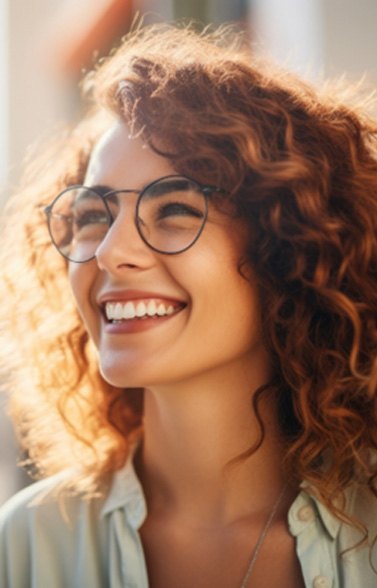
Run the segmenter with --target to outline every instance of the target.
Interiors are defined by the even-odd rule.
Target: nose
[[[135,221],[135,211],[136,199],[128,197],[123,199],[127,201],[121,203],[119,212],[107,232],[104,238],[97,248],[95,255],[99,269],[112,273],[116,273],[125,269],[145,269],[151,266],[154,260],[154,253],[144,242],[141,238],[137,229]]]

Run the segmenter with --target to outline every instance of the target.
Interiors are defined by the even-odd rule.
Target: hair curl
[[[281,426],[287,441],[287,467],[298,480],[305,479],[335,513],[334,497],[354,480],[363,481],[375,494],[376,462],[371,456],[377,447],[377,239],[377,124],[367,112],[363,101],[327,87],[317,92],[292,75],[255,60],[223,31],[198,35],[187,28],[160,26],[133,32],[115,52],[84,79],[83,92],[89,106],[84,120],[62,137],[25,178],[23,187],[8,208],[7,236],[0,255],[3,284],[2,308],[10,327],[7,332],[7,362],[12,364],[12,410],[31,460],[44,475],[72,465],[72,451],[77,453],[76,487],[96,488],[99,480],[125,462],[130,438],[139,432],[142,421],[142,392],[112,388],[99,376],[96,358],[67,286],[65,262],[52,249],[40,207],[50,202],[57,191],[69,184],[82,182],[92,146],[114,115],[122,118],[158,153],[170,159],[177,172],[224,187],[240,215],[247,219],[250,229],[247,256],[259,280],[265,338],[275,366],[274,386],[280,409]]]

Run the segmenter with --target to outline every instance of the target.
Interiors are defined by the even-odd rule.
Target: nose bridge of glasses
[[[101,196],[108,203],[113,203],[117,204],[121,201],[128,202],[137,200],[140,194],[141,190],[131,189],[123,189],[119,190],[113,190],[106,193]],[[119,196],[126,196],[129,198],[119,198]],[[133,194],[134,198],[131,198]]]
[[[54,244],[62,255],[72,261],[81,262],[93,258],[98,250],[109,251],[109,247],[133,248],[141,239],[149,248],[161,253],[177,253],[185,250],[197,240],[204,226],[208,214],[207,187],[212,193],[213,187],[202,186],[193,180],[180,176],[168,176],[155,181],[140,189],[113,189],[103,185],[88,186],[72,186],[63,191],[46,210],[50,234]]]
[[[119,244],[123,248],[131,246],[135,239],[141,241],[136,224],[136,208],[140,193],[140,190],[134,190],[129,189],[125,190],[117,190],[107,194],[102,197],[110,212],[112,220],[99,245],[99,250],[108,246],[113,247],[114,244]]]
[[[134,219],[138,199],[141,191],[128,189],[126,190],[115,190],[102,195],[102,198],[109,210],[111,214],[113,221],[120,215],[125,218],[130,218]]]

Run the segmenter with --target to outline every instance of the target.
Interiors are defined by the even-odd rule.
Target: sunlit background
[[[97,56],[105,54],[131,27],[136,15],[144,15],[145,23],[185,18],[207,23],[233,22],[248,33],[251,51],[269,56],[317,84],[321,84],[325,78],[344,75],[352,82],[364,77],[371,90],[377,85],[377,0],[114,0],[0,0],[0,203],[4,202],[17,184],[24,158],[29,146],[49,134],[56,125],[75,120],[80,113],[78,83],[84,72],[90,69]],[[25,482],[23,474],[16,469],[17,451],[3,407],[6,398],[1,398],[0,406],[0,504]]]

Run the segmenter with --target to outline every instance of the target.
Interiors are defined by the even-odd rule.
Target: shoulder
[[[373,494],[373,493],[366,484],[353,484],[346,492],[347,502],[350,513],[365,518],[370,521],[371,510],[374,514],[377,514],[377,496]]]
[[[337,535],[340,531],[348,528],[352,529],[352,525],[348,525],[331,513],[327,507],[318,499],[306,490],[306,486],[304,484],[298,496],[292,505],[289,513],[290,517],[291,525],[294,529],[299,522],[306,526],[308,522],[313,521],[316,515],[324,524],[324,526],[331,536]],[[377,535],[377,497],[366,485],[354,483],[345,490],[343,507],[346,516],[353,520],[357,521],[366,528],[371,536]],[[296,530],[295,535],[299,532],[300,528]]]
[[[39,519],[48,521],[49,526],[56,524],[64,524],[77,509],[88,508],[90,502],[84,500],[79,496],[72,495],[68,492],[64,491],[64,476],[57,475],[35,483],[34,483],[17,493],[0,508],[0,534],[3,534],[8,529],[18,529],[25,528],[31,524],[37,524]]]
[[[8,540],[13,536],[49,535],[56,533],[69,535],[86,525],[92,525],[93,521],[100,519],[104,501],[104,497],[87,498],[77,493],[70,492],[67,488],[67,473],[62,473],[34,483],[17,493],[0,508],[0,545],[5,536]]]
[[[116,472],[104,487],[103,495],[89,500],[77,494],[73,495],[66,489],[71,478],[69,471],[36,483],[17,494],[0,509],[0,586],[10,588],[39,588],[46,586],[80,588],[87,586],[98,588],[112,584],[112,578],[122,578],[127,573],[123,583],[128,585],[129,573],[143,578],[132,581],[134,585],[144,585],[145,581],[140,545],[135,532],[142,523],[145,515],[145,505],[141,487],[130,460],[122,469]],[[129,564],[126,571],[124,565],[125,556]]]
[[[372,544],[373,540],[377,537],[377,496],[373,494],[371,490],[365,485],[356,484],[350,488],[346,494],[347,513],[351,517],[360,522],[360,523],[368,534],[369,543]],[[345,524],[345,529],[349,535],[349,532]],[[361,537],[363,534],[359,533]],[[355,532],[356,537],[357,532]]]
[[[0,586],[19,588],[26,586],[61,586],[74,585],[69,571],[76,559],[86,554],[89,560],[86,565],[93,567],[93,576],[100,576],[100,563],[101,555],[106,545],[106,531],[105,522],[99,515],[102,504],[101,499],[86,500],[79,496],[73,496],[62,489],[63,478],[59,475],[34,484],[18,493],[0,509]],[[34,579],[30,585],[28,578],[32,572]]]
[[[340,556],[345,587],[362,586],[366,588],[375,588],[377,584],[377,498],[366,485],[356,484],[346,492],[346,513],[360,526],[345,523],[341,525],[338,540],[338,548]]]
[[[38,504],[42,503],[44,498],[51,504],[54,493],[58,487],[60,482],[60,477],[56,476],[39,482],[34,483],[20,491],[7,501],[0,509],[0,533],[3,534],[7,529],[26,524],[27,519],[31,518],[35,512]],[[47,499],[48,495],[51,498]]]
[[[351,525],[335,516],[324,504],[303,489],[291,507],[289,514],[289,521],[291,533],[295,536],[297,544],[297,552],[300,560],[303,573],[307,585],[317,585],[351,588],[358,586],[365,588],[375,588],[377,584],[377,576],[375,570],[377,566],[377,545],[372,543],[377,534],[377,497],[365,486],[358,484],[352,484],[345,493],[345,513],[350,519],[358,522],[360,527]],[[367,541],[363,541],[366,531],[368,534]]]

